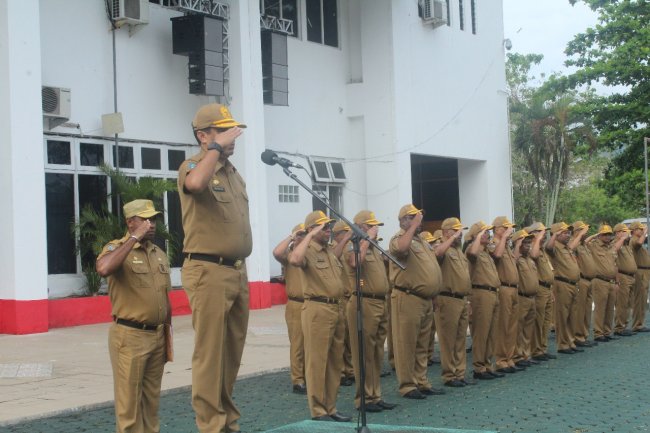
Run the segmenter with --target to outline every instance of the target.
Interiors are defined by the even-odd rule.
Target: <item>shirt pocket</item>
[[[152,287],[153,276],[147,264],[145,263],[139,263],[137,264],[131,263],[130,267],[132,276],[131,281],[134,287]]]
[[[217,201],[217,205],[222,222],[229,222],[233,220],[233,212],[232,208],[233,204],[230,194],[224,191],[216,191],[212,188],[212,194],[216,201]]]
[[[315,264],[315,268],[316,268],[319,275],[323,278],[329,278],[331,272],[329,263],[324,261],[317,261]]]

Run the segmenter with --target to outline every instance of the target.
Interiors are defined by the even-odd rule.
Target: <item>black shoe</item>
[[[584,349],[578,349],[577,347],[574,347],[570,349],[575,353],[579,353],[584,352]]]
[[[495,378],[495,377],[488,372],[475,372],[473,373],[473,377],[474,379],[485,380],[491,380]]]
[[[428,365],[435,364],[440,364],[440,362],[441,362],[439,357],[434,356],[428,360],[428,362],[432,363]]]
[[[416,389],[414,389],[403,395],[404,398],[413,399],[424,399],[427,397],[426,396]]]
[[[466,385],[469,386],[473,385],[477,385],[478,383],[477,381],[470,379],[461,379],[460,381]]]
[[[641,328],[634,329],[634,332],[639,332],[643,333],[650,332],[650,328],[645,327],[641,327]]]
[[[545,356],[549,359],[557,359],[557,356],[549,353],[545,353]]]
[[[505,377],[505,374],[498,372],[488,371],[486,372],[494,378],[501,378]]]
[[[382,412],[383,410],[383,408],[381,406],[376,403],[367,403],[365,406],[365,407],[366,412],[373,413]],[[360,410],[360,408],[357,408],[357,410]]]
[[[604,337],[608,339],[607,340],[611,341],[612,340],[617,340],[620,338],[615,336],[610,334],[611,335],[607,335]]]
[[[379,406],[383,409],[387,410],[391,410],[398,406],[398,404],[389,403],[384,401],[385,400],[379,400],[376,404]]]
[[[305,384],[294,384],[292,388],[292,392],[296,394],[306,394],[306,388]]]
[[[419,389],[420,393],[424,394],[425,395],[444,395],[445,393],[446,392],[442,389],[436,388],[422,388],[424,389]]]
[[[386,377],[391,375],[391,372],[387,370],[384,370],[380,375],[380,377]]]
[[[524,367],[529,367],[532,365],[529,361],[525,360],[521,360],[517,362],[516,361],[515,366],[526,368]]]
[[[526,369],[525,366],[524,366],[514,365],[516,366],[508,367],[515,370],[515,372],[522,371],[524,371]]]
[[[618,332],[613,333],[618,336],[628,337],[629,336],[633,336],[634,334],[629,330],[625,329],[625,330]]]
[[[459,380],[454,379],[454,380],[445,381],[444,386],[450,387],[454,387],[458,388],[466,386],[465,385],[465,383]]]
[[[509,374],[516,373],[517,370],[513,367],[504,367],[506,368],[502,368],[495,370],[499,373],[507,373]]]
[[[598,342],[594,341],[593,341],[588,342],[592,345],[590,346],[593,347],[598,346]]]
[[[531,366],[534,365],[539,365],[540,363],[541,362],[531,358],[527,360],[526,360]]]
[[[532,359],[538,362],[544,362],[549,360],[549,358],[545,355],[536,355],[538,356],[533,356]]]
[[[331,417],[328,415],[321,415],[323,416],[316,417],[312,417],[312,420],[317,421],[333,421],[332,417]]]
[[[602,336],[594,338],[595,341],[600,342],[608,342],[609,340],[608,338],[604,336]]]
[[[587,341],[575,341],[575,345],[578,347],[593,347],[593,344]]]
[[[471,353],[472,351],[472,346],[471,346],[467,348],[466,349],[466,353]],[[648,332],[650,332],[649,330]]]
[[[347,416],[337,411],[333,414],[329,415],[331,419],[337,422],[349,422],[353,419],[349,416]]]
[[[572,355],[576,353],[575,351],[570,348],[566,349],[561,349],[557,350],[558,353]]]
[[[343,386],[350,386],[354,384],[355,382],[353,377],[342,377],[340,381],[340,385]]]

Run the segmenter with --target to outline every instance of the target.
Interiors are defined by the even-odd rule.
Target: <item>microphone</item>
[[[279,157],[274,151],[266,149],[261,155],[261,160],[266,164],[272,166],[278,163],[281,167],[286,168],[293,167],[303,169],[302,166],[289,160],[285,158]]]

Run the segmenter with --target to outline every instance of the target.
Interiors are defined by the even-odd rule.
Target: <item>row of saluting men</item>
[[[367,412],[390,410],[398,405],[382,400],[381,381],[385,342],[388,338],[389,360],[396,373],[400,394],[407,399],[422,399],[445,392],[432,386],[427,377],[427,366],[432,363],[434,335],[438,334],[442,382],[449,387],[462,387],[505,376],[556,357],[548,351],[548,334],[554,322],[558,354],[572,355],[595,345],[649,330],[644,325],[650,273],[650,256],[643,246],[648,230],[642,223],[601,225],[595,235],[587,236],[589,226],[580,220],[570,225],[560,221],[547,229],[540,221],[518,231],[505,215],[495,218],[491,225],[478,221],[467,230],[458,218],[446,218],[436,233],[422,232],[423,212],[410,203],[401,208],[398,215],[400,229],[389,242],[389,252],[406,266],[404,270],[391,263],[386,266],[384,257],[368,241],[361,241],[359,264],[355,261],[350,229],[343,221],[335,222],[320,211],[314,211],[273,249],[274,257],[283,264],[288,298],[285,315],[290,343],[290,366],[293,392],[306,394],[312,419],[322,421],[351,421],[336,409],[338,387],[356,382],[355,407],[360,407],[359,378],[355,280],[355,267],[360,266],[365,362],[365,399]],[[383,224],[367,209],[354,216],[354,223],[372,239],[380,240],[378,230]],[[466,337],[468,326],[472,337],[472,376],[466,378]],[[594,342],[588,339],[593,324]]]

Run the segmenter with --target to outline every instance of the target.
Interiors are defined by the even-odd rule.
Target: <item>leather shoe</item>
[[[595,341],[600,342],[607,342],[609,341],[606,336],[602,336],[594,338]]]
[[[634,329],[634,332],[641,332],[643,333],[650,332],[650,328],[644,327],[640,328]]]
[[[398,404],[389,403],[384,401],[385,400],[379,400],[376,404],[379,406],[383,409],[387,410],[391,410],[398,406]]]
[[[593,347],[593,344],[587,341],[575,341],[575,345],[578,347]]]
[[[612,335],[607,335],[604,337],[611,341],[612,340],[617,340],[620,338]]]
[[[454,379],[454,380],[445,381],[444,386],[450,387],[454,387],[458,388],[463,387],[466,385],[462,381]]]
[[[575,351],[570,348],[566,349],[561,349],[557,350],[558,353],[572,355],[576,353]]]
[[[337,411],[333,414],[329,415],[331,419],[337,422],[349,422],[353,419],[349,416],[347,416]]]
[[[532,359],[539,362],[547,361],[550,359],[545,355],[544,354],[542,355],[533,356]]]
[[[526,368],[524,367],[529,367],[532,365],[529,361],[523,360],[521,360],[517,362],[516,361],[515,366]]]
[[[412,390],[403,395],[404,398],[413,399],[424,399],[427,397],[415,388],[414,390]]]
[[[306,394],[306,388],[305,384],[295,384],[294,386],[293,384],[292,392],[296,394]]]
[[[475,372],[473,373],[473,377],[474,379],[485,380],[491,380],[495,378],[493,375],[489,374],[489,372]]]
[[[532,366],[533,365],[539,365],[540,363],[541,362],[534,359],[531,358],[526,361]]]
[[[420,393],[424,394],[425,395],[444,395],[445,393],[446,392],[442,389],[436,388],[422,388],[424,389],[419,389]]]
[[[549,353],[545,353],[545,356],[549,359],[557,359],[557,356]]]
[[[504,367],[506,368],[501,368],[497,369],[497,372],[500,373],[506,373],[511,374],[516,372],[517,370],[513,367]]]
[[[342,377],[340,381],[340,385],[343,386],[350,386],[354,384],[354,382],[355,382],[353,377]]]
[[[488,371],[486,372],[494,378],[502,378],[506,375],[500,372],[499,372]]]
[[[477,381],[470,379],[461,379],[460,381],[466,385],[468,386],[473,385],[477,385],[478,383]]]
[[[511,367],[508,368],[514,369],[517,373],[519,371],[523,371],[527,368],[525,366],[515,365]]]
[[[366,403],[365,408],[366,412],[375,413],[384,411],[383,410],[383,408],[376,403]],[[360,407],[356,409],[360,411]]]
[[[584,349],[579,349],[576,347],[572,347],[571,350],[575,353],[579,353],[584,352]]]
[[[384,370],[380,375],[380,377],[386,377],[391,375],[391,372],[387,370]]]
[[[316,417],[312,417],[312,420],[317,421],[333,421],[332,417],[331,417],[328,415],[321,415],[323,416]]]
[[[613,333],[618,336],[622,336],[627,337],[627,336],[631,336],[634,334],[629,330],[625,329],[625,330],[618,332]]]

